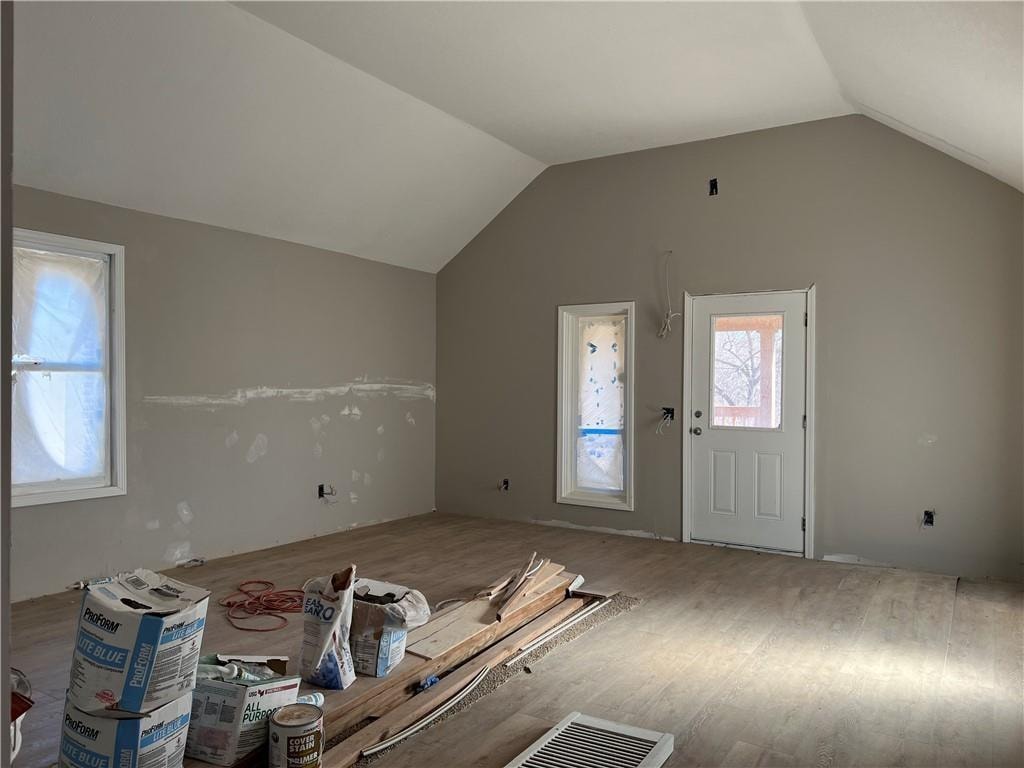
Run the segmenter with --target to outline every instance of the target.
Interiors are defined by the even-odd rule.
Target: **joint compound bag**
[[[355,564],[332,575],[308,580],[304,586],[303,612],[304,616],[303,637],[300,655],[300,672],[303,680],[315,686],[336,690],[347,688],[355,682],[355,670],[349,646],[349,636],[353,606],[353,586],[355,575]]]
[[[361,674],[384,678],[404,657],[408,630],[425,624],[430,618],[429,604],[421,592],[399,585],[381,581],[359,578],[354,583],[354,603],[350,640],[356,671]]]
[[[178,699],[193,689],[210,592],[146,570],[141,569],[112,579],[91,583],[85,590],[79,616],[67,698],[77,709],[91,714],[146,713]]]
[[[191,695],[185,695],[145,715],[128,716],[122,713],[121,717],[95,716],[77,710],[70,702],[66,703],[62,722],[59,763],[60,768],[117,768],[135,766],[150,768],[181,768],[184,755],[192,701]]]

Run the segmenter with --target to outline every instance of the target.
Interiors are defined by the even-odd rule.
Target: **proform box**
[[[77,709],[90,714],[146,713],[177,700],[193,688],[208,603],[209,592],[146,570],[139,570],[104,582],[89,584],[83,597],[70,676],[69,699]]]
[[[352,621],[349,638],[355,668],[358,673],[383,678],[404,659],[408,630],[426,623],[430,615],[429,605],[422,593],[400,585],[371,579],[357,578],[354,584],[354,595]]]
[[[121,717],[95,716],[83,713],[67,701],[63,716],[59,764],[61,768],[181,768],[184,754],[192,700],[187,694],[145,715],[130,716],[123,713]]]
[[[257,682],[209,680],[199,680],[192,695],[192,718],[186,746],[186,756],[222,766],[232,766],[256,750],[267,745],[269,717],[277,708],[296,702],[301,678],[297,676],[283,676]],[[244,657],[249,661],[257,660],[284,675],[286,662],[268,657]],[[236,661],[233,657],[224,655],[217,658],[225,662]]]

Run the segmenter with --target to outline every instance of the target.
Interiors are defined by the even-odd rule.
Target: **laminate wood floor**
[[[172,575],[214,591],[203,647],[210,651],[296,654],[302,622],[295,616],[286,630],[267,634],[240,632],[227,624],[215,603],[245,578],[267,578],[286,588],[354,561],[362,574],[419,587],[432,602],[469,593],[520,562],[535,549],[598,584],[644,599],[643,605],[552,651],[532,668],[457,715],[407,741],[378,762],[379,767],[501,766],[572,710],[676,734],[671,766],[1024,766],[1024,596],[1021,585],[833,563],[483,519],[431,514],[223,559]],[[70,592],[12,605],[13,663],[30,675],[38,702],[25,729],[26,744],[15,766],[33,768],[52,765],[57,757],[58,729],[80,595]]]

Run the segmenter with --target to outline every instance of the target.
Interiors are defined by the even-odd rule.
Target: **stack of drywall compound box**
[[[79,618],[62,730],[60,766],[70,768],[141,766],[148,768],[179,768],[182,764],[192,704],[192,693],[210,593],[144,569],[113,579],[91,583],[86,589]]]

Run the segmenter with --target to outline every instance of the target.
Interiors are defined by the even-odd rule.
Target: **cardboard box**
[[[68,694],[71,703],[80,711],[92,714],[147,713],[179,699],[193,688],[208,603],[209,592],[145,570],[140,570],[103,582],[93,582],[86,588],[80,612]]]
[[[191,696],[185,695],[145,715],[130,716],[123,712],[121,717],[95,716],[82,712],[67,701],[63,715],[59,764],[60,768],[119,768],[123,766],[146,766],[150,768],[180,768],[182,764],[192,703]]]
[[[218,660],[225,663],[243,661],[266,664],[283,676],[258,682],[199,680],[192,695],[192,718],[186,745],[186,756],[222,766],[232,766],[254,751],[267,745],[269,716],[278,708],[296,702],[301,678],[297,676],[284,676],[287,659],[278,657],[233,657],[218,654]]]
[[[424,624],[430,616],[429,606],[421,593],[403,586],[371,579],[357,578],[354,585],[353,612],[349,640],[356,673],[383,678],[404,659],[408,628]]]

